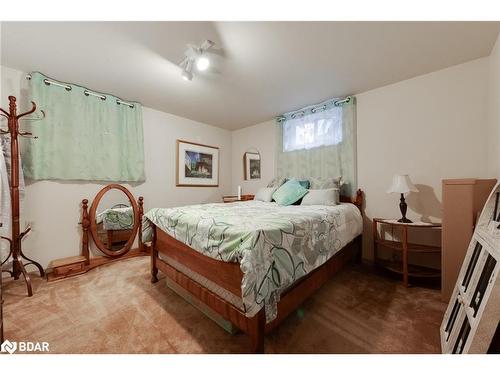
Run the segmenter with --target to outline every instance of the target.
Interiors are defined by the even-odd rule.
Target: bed
[[[362,193],[359,189],[355,197],[341,197],[341,204],[336,206],[280,206],[275,203],[253,201],[198,205],[166,209],[154,208],[144,215],[143,234],[144,241],[151,240],[151,282],[158,282],[158,271],[164,272],[168,281],[183,289],[199,302],[250,336],[252,352],[264,352],[264,334],[275,327],[308,297],[346,264],[354,259],[360,260],[362,223],[361,211]]]

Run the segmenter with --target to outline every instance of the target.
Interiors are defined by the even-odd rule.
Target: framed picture
[[[219,148],[211,146],[179,140],[177,140],[177,175],[176,186],[216,187],[219,187]]]
[[[245,180],[252,180],[261,178],[261,162],[259,153],[249,152],[244,153],[244,168]]]

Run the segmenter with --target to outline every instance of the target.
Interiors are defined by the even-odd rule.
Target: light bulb
[[[209,68],[210,63],[209,59],[206,57],[202,56],[198,58],[196,62],[196,66],[199,71],[204,71]]]

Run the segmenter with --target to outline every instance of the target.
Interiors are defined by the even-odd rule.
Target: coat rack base
[[[4,262],[0,266],[0,268],[2,268],[2,272],[8,273],[14,280],[18,280],[22,274],[26,284],[28,296],[30,297],[33,295],[33,291],[31,278],[26,268],[26,267],[30,265],[34,265],[38,270],[40,277],[45,278],[45,273],[43,267],[37,262],[25,256],[21,251],[18,256],[12,259],[12,270],[4,269],[2,267],[11,257],[12,255],[12,249]],[[27,261],[27,263],[23,263],[23,259]]]

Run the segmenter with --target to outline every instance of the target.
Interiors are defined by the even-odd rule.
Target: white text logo
[[[7,340],[1,345],[0,350],[2,352],[6,352],[12,354],[17,351],[20,352],[49,352],[49,342],[11,342]]]

